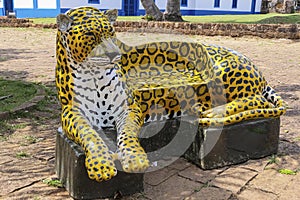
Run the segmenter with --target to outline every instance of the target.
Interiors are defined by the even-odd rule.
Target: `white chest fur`
[[[92,125],[98,128],[114,127],[116,117],[121,113],[124,107],[125,102],[126,98],[125,93],[119,81],[117,76],[116,71],[112,66],[99,66],[95,64],[91,63],[84,63],[75,71],[74,88],[76,106]]]

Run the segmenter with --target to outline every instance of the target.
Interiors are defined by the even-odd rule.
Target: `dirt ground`
[[[300,119],[300,41],[295,41],[284,39],[265,39],[249,37],[234,38],[228,37],[221,37],[187,36],[140,33],[117,33],[120,39],[131,44],[161,40],[181,40],[202,42],[224,46],[235,50],[251,58],[263,73],[268,81],[289,104],[287,114],[281,117],[280,141],[276,164],[268,164],[270,157],[250,162],[256,166],[264,166],[259,170],[247,170],[247,181],[241,182],[237,181],[232,183],[237,187],[228,187],[226,176],[229,172],[238,173],[246,167],[234,166],[218,172],[210,181],[215,184],[216,179],[221,180],[224,184],[216,184],[211,187],[206,187],[202,190],[191,189],[190,193],[186,193],[186,187],[200,182],[192,182],[193,178],[183,174],[185,168],[174,168],[178,170],[156,185],[151,185],[151,181],[146,177],[145,193],[138,196],[128,197],[134,199],[162,199],[157,191],[161,191],[165,194],[181,191],[178,199],[281,199],[300,199],[300,133],[299,129]],[[0,199],[69,199],[68,193],[62,188],[48,186],[43,180],[55,177],[54,169],[55,143],[55,134],[59,124],[59,109],[53,93],[54,85],[55,53],[55,44],[56,30],[31,28],[0,28],[0,77],[40,83],[50,89],[47,108],[34,110],[15,119],[9,123],[13,125],[18,124],[19,126],[8,133],[1,133],[0,148]],[[288,169],[299,172],[295,175],[288,175],[280,174],[277,169]],[[194,167],[181,160],[189,171],[198,171]],[[162,185],[168,182],[176,184],[173,188]],[[29,156],[18,157],[20,152],[25,152]],[[207,195],[200,198],[200,193]],[[213,194],[215,198],[208,198]],[[27,138],[35,138],[33,141]],[[187,184],[187,180],[193,183]]]

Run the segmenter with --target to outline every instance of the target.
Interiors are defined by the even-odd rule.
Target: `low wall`
[[[246,36],[256,36],[264,38],[279,38],[296,39],[300,39],[300,24],[243,24],[211,23],[200,23],[178,22],[143,22],[117,21],[115,24],[115,28],[117,32],[146,32],[165,33],[169,33],[193,35],[197,35],[216,36],[216,35],[237,37]]]
[[[117,21],[114,25],[117,32],[139,32],[162,33],[167,33],[193,35],[198,35],[215,36],[219,35],[224,36],[238,37],[247,36],[255,36],[263,38],[277,38],[296,39],[300,39],[300,24],[257,24],[215,23],[201,23],[179,22],[170,22],[138,21]],[[0,18],[0,27],[27,27],[50,28],[56,28],[56,24],[33,24],[30,20],[26,19]]]

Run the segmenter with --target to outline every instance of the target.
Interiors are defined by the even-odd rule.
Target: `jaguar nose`
[[[99,64],[109,64],[120,61],[121,56],[121,52],[120,50],[111,38],[102,38],[102,42],[93,49],[89,55],[89,60],[99,62]]]
[[[117,62],[119,62],[121,59],[121,55],[119,53],[115,52],[108,52],[104,54],[106,54],[106,55],[109,59],[111,64]]]

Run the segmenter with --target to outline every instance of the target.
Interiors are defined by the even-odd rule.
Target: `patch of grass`
[[[50,103],[54,103],[57,99],[57,95],[56,90],[51,88],[45,87],[44,88],[44,89],[46,93],[45,97],[42,101],[38,102],[37,107],[36,105],[37,110],[44,111],[49,111],[48,106]]]
[[[201,16],[183,16],[183,19],[190,22],[215,23],[234,23],[255,24],[273,24],[284,23],[293,24],[300,23],[300,14],[283,14],[271,13],[269,14],[261,14],[241,15],[221,15]]]
[[[22,123],[14,124],[16,123],[11,123],[10,119],[12,119],[12,116],[9,116],[8,119],[0,121],[0,135],[3,134],[1,135],[6,135],[11,133],[16,130],[19,129],[25,128],[27,125],[26,123]]]
[[[0,124],[0,134],[4,135],[3,136],[8,133],[10,133],[13,129],[14,128],[10,125],[12,124],[9,124],[6,120],[2,121],[1,119]]]
[[[295,14],[286,14],[270,13],[268,14],[260,14],[238,15],[218,15],[196,16],[183,16],[183,19],[188,22],[201,23],[236,23],[257,24],[283,24],[281,23],[290,24],[300,24],[300,15],[299,13]],[[56,19],[54,18],[33,18],[35,19],[30,19],[34,22],[32,23],[41,24],[47,24],[56,23]],[[120,21],[142,21],[144,16],[119,16],[117,20]]]
[[[292,14],[294,15],[289,15],[275,16],[268,18],[263,19],[259,21],[258,22],[258,23],[263,24],[300,24],[300,14]]]
[[[35,84],[20,82],[22,81],[16,81],[0,79],[0,112],[7,111],[11,111],[12,109],[33,98],[36,93],[36,89],[34,85]]]
[[[298,172],[293,170],[287,169],[280,169],[277,171],[281,174],[290,175],[296,175],[297,173]]]
[[[17,153],[16,154],[17,159],[18,158],[23,158],[31,156],[27,153],[22,151]]]
[[[300,141],[300,137],[297,137],[293,140],[297,141]]]
[[[5,56],[1,56],[0,54],[0,62],[7,61],[9,59]]]
[[[63,185],[61,181],[57,179],[43,179],[45,180],[41,181],[49,186],[56,187],[60,188],[64,186]]]
[[[273,154],[268,161],[268,164],[277,164],[279,160],[278,161],[277,155],[275,155]]]
[[[25,123],[21,123],[17,124],[14,124],[12,125],[13,129],[22,129],[26,127],[28,125]]]
[[[30,136],[26,136],[24,137],[26,141],[30,144],[32,144],[36,143],[42,139],[37,138],[34,136],[28,135]]]
[[[8,136],[2,135],[1,133],[0,138],[0,142],[5,141],[9,140],[8,139]]]
[[[38,24],[51,24],[51,23],[55,24],[56,22],[56,18],[30,18],[31,21],[33,21],[33,23]]]

